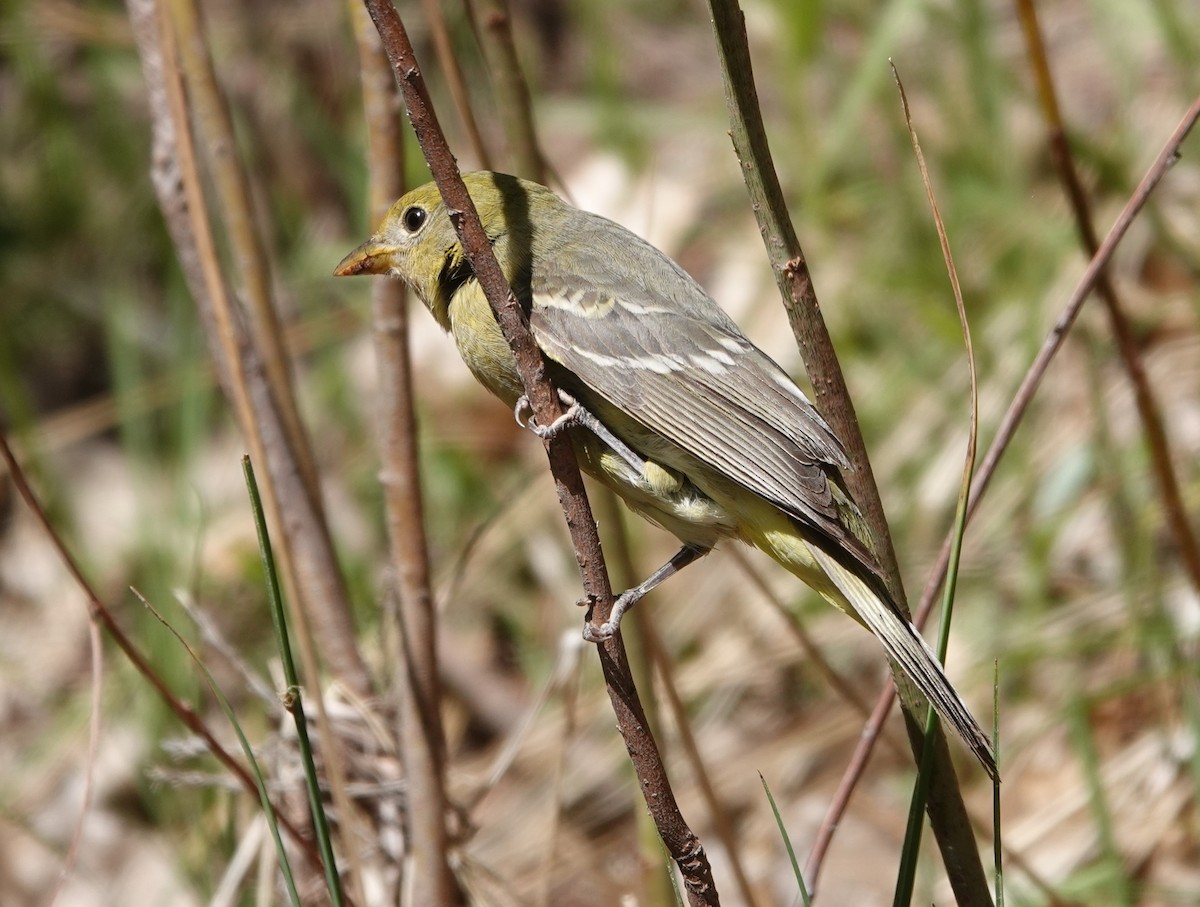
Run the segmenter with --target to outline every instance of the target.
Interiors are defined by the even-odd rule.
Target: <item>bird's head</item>
[[[406,194],[391,207],[376,232],[341,261],[333,273],[338,276],[365,274],[387,274],[401,279],[415,292],[443,326],[448,328],[448,307],[455,290],[474,276],[460,243],[450,213],[433,181]],[[463,180],[479,214],[482,225],[496,253],[506,278],[511,282],[523,264],[528,265],[531,230],[530,202],[543,194],[555,198],[547,190],[505,174],[480,171],[465,174]]]

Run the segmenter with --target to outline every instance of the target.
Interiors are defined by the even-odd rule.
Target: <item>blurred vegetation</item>
[[[270,660],[270,635],[227,410],[211,379],[206,344],[150,187],[149,123],[142,74],[121,3],[6,0],[0,15],[0,420],[17,439],[60,528],[177,690],[199,695],[190,665],[122,590],[131,584],[184,625],[173,598],[181,588],[210,611],[252,665]],[[962,344],[940,254],[886,62],[895,59],[911,99],[972,317],[982,383],[984,442],[1085,262],[1048,155],[1015,13],[1004,1],[761,0],[746,3],[757,77],[775,155],[870,447],[912,593],[918,590],[952,513],[967,417]],[[1010,762],[1035,780],[1012,789],[1013,847],[1041,804],[1033,791],[1077,783],[1087,790],[1083,843],[1043,871],[1064,896],[1086,903],[1194,903],[1200,889],[1196,871],[1197,594],[1180,577],[1107,323],[1087,311],[968,534],[951,668],[980,704],[998,657]],[[369,649],[378,652],[383,527],[374,449],[363,287],[331,281],[330,269],[368,230],[356,58],[344,5],[313,1],[224,2],[203,3],[218,68],[252,173],[339,547]],[[798,369],[738,180],[705,12],[697,2],[513,3],[516,39],[530,79],[544,150],[567,191],[651,236],[709,286],[729,289],[738,320],[779,359]],[[471,384],[426,323],[414,327],[432,554],[449,624],[530,692],[551,672],[559,635],[574,628],[571,565],[536,448]],[[1054,0],[1038,4],[1075,149],[1102,233],[1200,85],[1200,9],[1190,0]],[[700,586],[746,595],[719,554],[652,603],[680,662],[683,688],[726,773],[788,765],[785,743],[817,721],[806,704],[830,694],[792,654],[757,658],[771,644],[768,619],[706,602]],[[82,653],[82,627],[56,613],[70,604],[50,579],[17,570],[29,549],[11,516],[0,535],[0,613],[14,645],[0,657],[0,727],[10,725],[0,749],[0,813],[58,854],[67,836],[39,825],[67,756],[87,734],[83,656],[36,661],[20,645],[51,626]],[[1113,267],[1167,417],[1186,501],[1200,510],[1200,173],[1195,136]],[[101,806],[168,842],[192,892],[206,896],[236,839],[231,800],[211,790],[171,790],[145,783],[142,765],[168,761],[154,747],[176,731],[122,667],[111,665],[105,733],[136,732],[124,799],[109,790]],[[1148,764],[1166,786],[1191,773],[1173,824],[1147,819],[1121,758],[1148,735],[1162,744]],[[569,818],[618,853],[627,803],[610,787],[588,804],[597,782],[572,775]],[[460,5],[446,7],[485,139],[501,155],[487,74]],[[835,661],[871,696],[879,659],[805,602]],[[783,809],[805,779],[822,809],[840,756],[828,754],[796,778],[767,777]],[[451,748],[475,772],[498,744],[461,716]],[[418,47],[453,143],[460,133],[427,42]],[[659,533],[631,524],[639,566],[653,566],[670,545]],[[603,704],[579,712],[606,760],[610,719]],[[742,621],[718,659],[717,621]],[[784,856],[764,850],[762,878],[786,870]],[[752,791],[740,805],[769,826],[769,811]],[[778,690],[803,688],[806,705],[779,705]],[[485,830],[478,846],[492,859],[502,848]],[[414,151],[407,174],[423,182],[425,166]],[[883,811],[904,797],[882,783]],[[417,4],[400,9],[421,37]],[[553,734],[562,715],[552,709],[540,724]],[[0,883],[13,871],[0,848]],[[564,844],[562,866],[582,860]]]

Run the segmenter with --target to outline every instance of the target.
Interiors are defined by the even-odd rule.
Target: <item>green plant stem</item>
[[[969,382],[969,430],[954,523],[954,538],[944,591],[937,648],[939,660],[944,663],[947,655],[955,592],[966,524],[966,515],[977,448],[978,422],[978,384],[973,343],[960,283],[950,248],[948,237],[916,130],[913,124],[907,96],[894,63],[891,68],[901,101],[905,121],[928,200],[953,293],[965,349]],[[924,807],[928,794],[938,727],[938,716],[929,708],[926,720],[919,769],[910,806],[908,824],[894,904],[905,905],[911,902],[921,838]]]

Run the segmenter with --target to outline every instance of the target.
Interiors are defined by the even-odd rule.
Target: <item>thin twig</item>
[[[826,854],[855,789],[861,779],[894,701],[895,689],[891,676],[885,682],[886,697],[881,696],[861,731],[859,741],[850,759],[818,829],[805,869],[804,876],[814,897],[817,893],[819,876]]]
[[[202,740],[210,753],[236,778],[245,792],[257,799],[258,791],[254,780],[246,769],[220,744],[206,724],[193,709],[176,697],[116,621],[111,610],[99,597],[50,521],[40,501],[33,491],[4,434],[0,430],[0,454],[19,493],[54,548],[74,582],[87,598],[90,620],[99,624],[113,640],[132,665],[157,693],[167,707],[188,729]],[[279,814],[279,822],[316,872],[322,872],[322,863],[311,842],[286,816]]]
[[[718,838],[725,849],[737,887],[745,904],[754,907],[759,903],[750,884],[734,824],[717,792],[693,730],[686,708],[675,681],[672,662],[663,641],[647,611],[636,612],[644,618],[640,623],[642,640],[659,679],[684,752],[710,812],[712,824]]]
[[[1195,589],[1200,592],[1200,550],[1189,520],[1172,460],[1169,441],[1158,404],[1147,376],[1133,329],[1109,274],[1102,271],[1095,288],[1105,305],[1121,359],[1133,389],[1136,406],[1142,425],[1169,530],[1173,534],[1180,557]],[[1071,206],[1081,243],[1088,256],[1095,255],[1098,245],[1089,199],[1079,179],[1061,111],[1033,0],[1016,0],[1017,6],[1039,93],[1040,102],[1048,133],[1047,138],[1064,191]]]
[[[563,696],[572,680],[577,677],[580,663],[579,652],[583,643],[580,637],[560,641],[554,667],[537,693],[526,706],[524,713],[493,760],[487,774],[477,785],[473,793],[464,798],[464,808],[469,812],[475,812],[487,797],[498,789],[499,784],[514,764],[522,746],[528,740],[537,720],[553,696]]]
[[[278,694],[257,672],[253,671],[233,645],[224,635],[216,624],[188,593],[181,593],[176,595],[176,601],[192,621],[206,646],[224,659],[241,678],[247,689],[256,696],[268,711],[272,720],[277,720],[281,717],[282,709]]]
[[[410,120],[460,237],[466,255],[512,351],[535,416],[540,424],[550,424],[562,412],[558,397],[547,378],[543,358],[534,343],[512,290],[508,287],[437,120],[405,28],[393,5],[385,0],[364,0],[379,33],[404,96]],[[682,817],[632,680],[623,643],[619,633],[597,647],[610,698],[646,802],[669,853],[681,870],[691,905],[719,903],[710,867],[701,844]],[[582,576],[585,593],[593,604],[589,618],[598,622],[608,619],[613,599],[595,525],[571,443],[562,434],[544,443]]]
[[[1016,432],[1052,360],[1064,342],[1067,334],[1120,242],[1162,178],[1178,158],[1180,147],[1200,117],[1200,96],[1196,97],[1131,196],[1088,265],[1022,381],[999,425],[996,436],[981,462],[972,487],[968,519],[973,515],[996,470],[999,462]],[[951,539],[947,536],[922,596],[918,616],[926,615],[944,579],[949,560]]]
[[[812,666],[831,688],[841,697],[865,720],[871,720],[871,706],[834,668],[825,657],[819,646],[805,628],[795,609],[787,605],[753,566],[742,550],[731,546],[726,553],[737,563],[747,577],[784,621],[798,642],[805,657],[805,663]],[[902,745],[898,737],[885,734],[886,743],[902,761],[910,754]]]
[[[496,96],[496,107],[505,136],[513,171],[516,175],[540,183],[546,183],[546,167],[544,157],[538,144],[530,93],[518,59],[512,31],[511,18],[506,0],[467,0],[466,5],[477,28],[477,37],[482,48]]]
[[[467,141],[475,154],[481,169],[491,169],[490,157],[475,118],[464,76],[453,48],[441,5],[437,0],[421,0],[426,21],[432,35],[436,56],[450,92],[452,101],[466,135]]]

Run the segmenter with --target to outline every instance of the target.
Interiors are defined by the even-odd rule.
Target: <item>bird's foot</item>
[[[573,396],[560,389],[558,395],[560,400],[567,409],[548,426],[543,426],[537,423],[533,417],[531,404],[527,395],[522,395],[518,400],[514,409],[514,418],[519,426],[527,428],[540,438],[546,440],[554,437],[566,428],[576,424],[586,424],[583,420],[584,414],[591,415]],[[528,410],[531,418],[525,421],[524,416]]]
[[[585,641],[598,644],[606,641],[614,636],[619,629],[621,621],[625,613],[644,596],[646,591],[639,587],[635,587],[623,593],[615,600],[608,619],[600,624],[586,623],[583,629],[583,637]]]
[[[684,544],[682,548],[665,564],[652,573],[648,578],[638,585],[627,590],[616,598],[607,620],[597,624],[590,623],[591,613],[588,614],[589,622],[584,625],[583,636],[587,642],[600,643],[611,638],[619,628],[622,616],[647,594],[669,577],[673,575],[709,552],[712,548],[695,544]],[[590,596],[578,603],[582,605],[595,605],[594,596]]]
[[[646,462],[612,433],[604,423],[570,394],[559,388],[558,397],[567,409],[548,426],[543,426],[537,423],[532,416],[527,420],[523,419],[525,412],[532,409],[526,394],[519,398],[514,409],[514,417],[518,425],[527,428],[543,440],[553,438],[567,428],[575,426],[586,428],[607,446],[639,475],[644,475]]]

